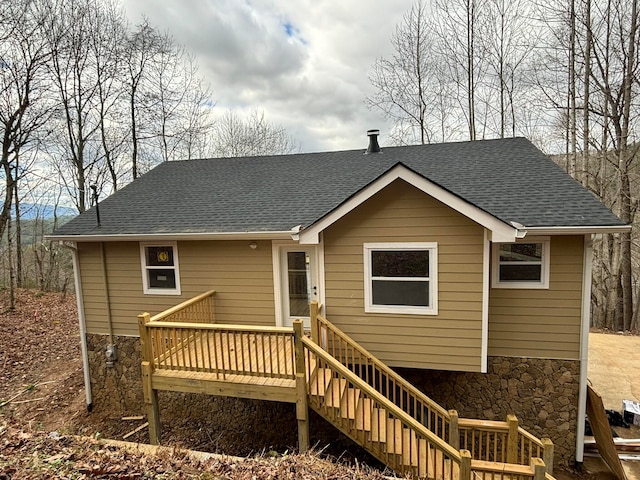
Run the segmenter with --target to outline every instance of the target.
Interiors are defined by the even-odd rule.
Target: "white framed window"
[[[390,313],[432,315],[437,315],[437,242],[410,242],[406,243],[364,243],[365,313]]]
[[[550,241],[549,237],[533,237],[523,239],[514,243],[493,243],[492,248],[492,288],[531,289],[549,289]]]
[[[181,295],[181,293],[177,246],[176,242],[160,242],[158,243],[140,243],[140,250],[142,270],[143,290],[145,294],[172,295]]]

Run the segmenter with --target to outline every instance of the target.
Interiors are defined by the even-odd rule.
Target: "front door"
[[[281,246],[279,250],[280,281],[282,292],[282,310],[283,326],[292,326],[294,320],[299,319],[304,321],[305,328],[310,328],[309,305],[312,300],[319,301],[319,289],[316,246]]]

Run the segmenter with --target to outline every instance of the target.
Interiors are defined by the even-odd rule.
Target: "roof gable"
[[[498,242],[514,242],[519,234],[518,229],[505,223],[432,182],[402,164],[397,164],[335,209],[309,227],[299,232],[298,239],[301,244],[319,244],[319,233],[379,192],[394,181],[401,179],[453,209],[484,227],[491,232],[490,240]]]

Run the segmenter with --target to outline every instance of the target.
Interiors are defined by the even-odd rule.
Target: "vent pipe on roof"
[[[93,199],[96,209],[96,214],[97,226],[99,227],[101,226],[99,208],[98,199],[97,186],[95,185],[90,185],[90,187],[93,192]]]
[[[377,129],[367,130],[367,135],[369,138],[369,144],[367,149],[365,153],[368,154],[381,152],[381,149],[379,145],[378,140],[379,130]]]

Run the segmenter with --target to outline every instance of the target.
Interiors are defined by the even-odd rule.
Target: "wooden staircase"
[[[342,432],[367,450],[375,457],[397,472],[403,474],[411,473],[414,477],[444,480],[452,480],[460,478],[460,454],[452,447],[414,419],[394,405],[389,400],[327,353],[310,339],[303,337],[304,353],[306,360],[306,377],[308,388],[308,405]]]
[[[319,305],[311,305],[312,338],[301,335],[302,325],[298,323],[296,335],[302,345],[308,406],[315,411],[379,460],[401,475],[437,480],[491,479],[496,480],[553,479],[540,457],[552,463],[552,444],[546,456],[532,435],[516,426],[506,430],[504,436],[494,433],[494,442],[506,446],[500,450],[495,448],[477,449],[482,442],[472,429],[495,428],[499,422],[481,424],[477,421],[458,420],[456,411],[447,411],[418,390],[317,313]],[[470,449],[479,457],[474,459],[466,448]]]

